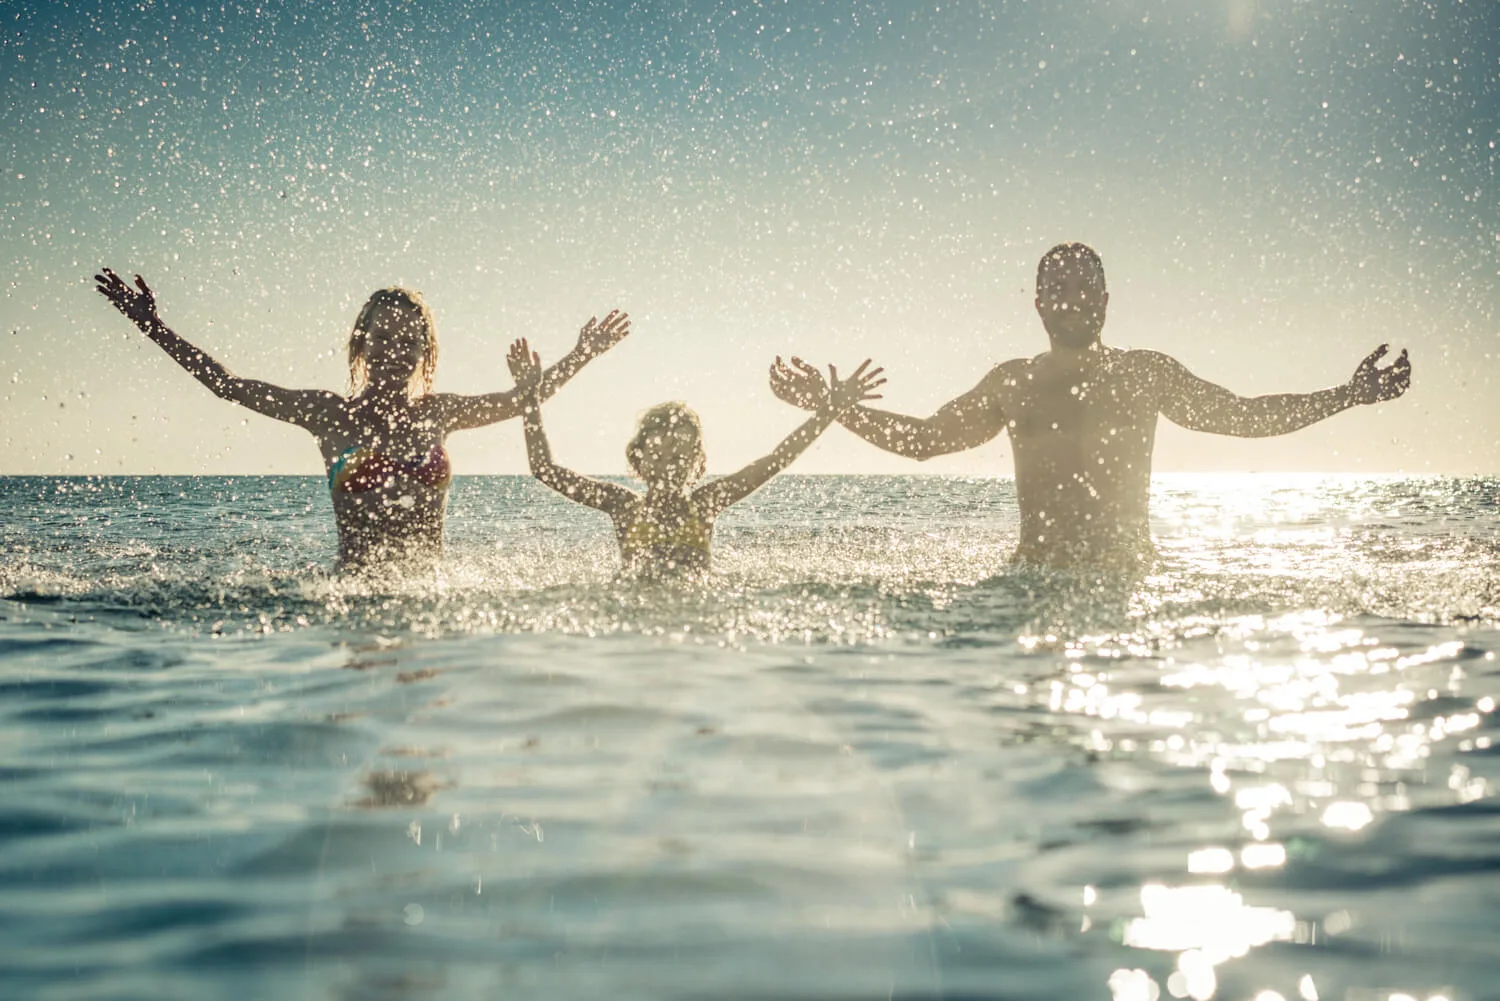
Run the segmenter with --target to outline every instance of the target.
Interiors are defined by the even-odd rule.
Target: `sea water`
[[[7,998],[801,998],[1456,1001],[1500,997],[1500,662],[1500,480],[1303,476],[1158,477],[1151,502],[1161,561],[1138,581],[1008,569],[1017,531],[1012,482],[987,478],[786,476],[727,513],[715,533],[713,579],[692,589],[619,584],[609,524],[519,476],[454,480],[443,569],[421,580],[361,584],[328,573],[336,549],[326,489],[317,478],[0,478],[0,996]]]

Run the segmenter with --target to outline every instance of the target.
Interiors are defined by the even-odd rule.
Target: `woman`
[[[885,382],[879,368],[866,372],[871,361],[864,361],[849,378],[840,380],[833,365],[826,384],[818,374],[814,415],[764,457],[733,473],[696,487],[706,468],[700,420],[684,403],[670,402],[653,407],[641,418],[635,436],[626,448],[627,465],[647,486],[644,495],[626,487],[586,477],[553,462],[539,412],[545,380],[538,357],[522,338],[513,344],[507,359],[519,393],[524,394],[524,424],[528,457],[533,474],[541,482],[574,501],[606,512],[615,525],[623,573],[634,577],[696,577],[709,571],[711,539],[715,520],[723,510],[750,494],[787,466],[844,412],[863,401],[881,398],[873,390]]]
[[[526,396],[516,390],[477,396],[431,393],[438,343],[431,314],[419,294],[397,287],[375,292],[360,310],[347,344],[351,385],[349,397],[322,390],[295,390],[234,376],[222,365],[167,328],[158,315],[152,291],[138,274],[133,288],[108,268],[95,277],[98,291],[181,366],[220,397],[270,417],[303,427],[315,435],[329,480],[339,539],[339,569],[364,570],[381,566],[433,566],[441,555],[445,501],[451,470],[443,441],[451,431],[483,426],[520,415]],[[537,391],[545,399],[590,361],[629,334],[628,315],[615,310],[601,322],[592,318],[582,329],[576,347],[541,377]]]

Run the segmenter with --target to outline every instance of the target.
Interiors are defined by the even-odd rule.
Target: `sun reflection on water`
[[[1108,980],[1114,1001],[1170,997],[1206,1001],[1220,995],[1220,966],[1274,942],[1303,943],[1348,933],[1364,918],[1341,910],[1299,918],[1291,909],[1245,898],[1258,883],[1240,887],[1237,874],[1281,870],[1322,840],[1354,845],[1372,837],[1383,816],[1425,806],[1474,802],[1493,793],[1486,778],[1457,763],[1431,775],[1435,746],[1447,740],[1464,750],[1489,746],[1489,737],[1477,734],[1497,705],[1490,695],[1465,700],[1466,644],[1447,638],[1425,645],[1394,642],[1324,609],[1279,616],[1244,616],[1143,658],[1138,636],[1094,637],[1069,642],[1039,637],[1033,647],[1065,653],[1057,675],[1031,689],[1053,713],[1093,720],[1078,740],[1092,754],[1128,754],[1139,747],[1175,766],[1203,769],[1208,786],[1240,812],[1241,842],[1211,843],[1186,851],[1182,884],[1170,877],[1141,886],[1139,915],[1125,919],[1118,940],[1131,948],[1178,954],[1174,971],[1160,983],[1145,970],[1121,967]],[[1256,1001],[1318,1000],[1318,989],[1309,973],[1292,986],[1256,993]],[[1435,1001],[1446,994],[1381,994],[1374,1001]],[[1156,666],[1155,677],[1139,666],[1144,659]]]
[[[1296,918],[1287,910],[1247,905],[1241,894],[1216,884],[1171,887],[1160,884],[1148,884],[1140,889],[1143,916],[1132,920],[1126,925],[1124,943],[1140,948],[1181,953],[1195,951],[1214,965],[1246,955],[1251,948],[1275,941],[1291,941],[1296,933]]]

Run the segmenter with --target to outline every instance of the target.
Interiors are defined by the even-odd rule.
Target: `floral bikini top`
[[[694,508],[689,508],[680,524],[664,525],[653,519],[639,518],[626,525],[620,535],[621,555],[628,572],[654,574],[666,571],[706,571],[708,567],[713,524]]]
[[[451,468],[449,458],[442,444],[435,443],[425,457],[416,462],[394,459],[370,446],[354,446],[341,453],[329,467],[328,478],[331,491],[355,493],[381,488],[399,479],[411,479],[434,489],[443,489],[451,481]]]

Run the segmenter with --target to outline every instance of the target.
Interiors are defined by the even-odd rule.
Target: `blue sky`
[[[460,392],[507,388],[503,348],[521,334],[554,359],[589,315],[620,305],[636,318],[634,337],[580,376],[546,410],[558,458],[590,471],[619,471],[635,415],[660,399],[684,398],[704,415],[711,469],[730,469],[766,451],[799,417],[768,395],[763,368],[777,352],[852,365],[867,354],[888,367],[890,407],[924,414],[973,384],[992,363],[1046,347],[1030,303],[1035,260],[1054,242],[1084,239],[1102,252],[1113,292],[1107,342],[1168,350],[1199,374],[1246,393],[1310,390],[1341,381],[1382,340],[1411,347],[1417,375],[1408,398],[1281,439],[1237,443],[1163,429],[1157,468],[1500,472],[1495,144],[1500,138],[1500,6],[1490,2],[1163,0],[927,4],[863,3],[447,3],[131,5],[62,2],[0,11],[6,95],[0,121],[6,296],[0,303],[0,472],[319,472],[307,436],[213,399],[95,297],[87,278],[102,263],[149,277],[169,324],[240,373],[301,386],[343,386],[339,352],[358,306],[373,288],[401,282],[427,294],[443,340],[437,387]],[[1010,473],[1005,443],[915,467],[832,430],[798,469]],[[504,424],[450,440],[459,472],[522,471],[520,427]]]

